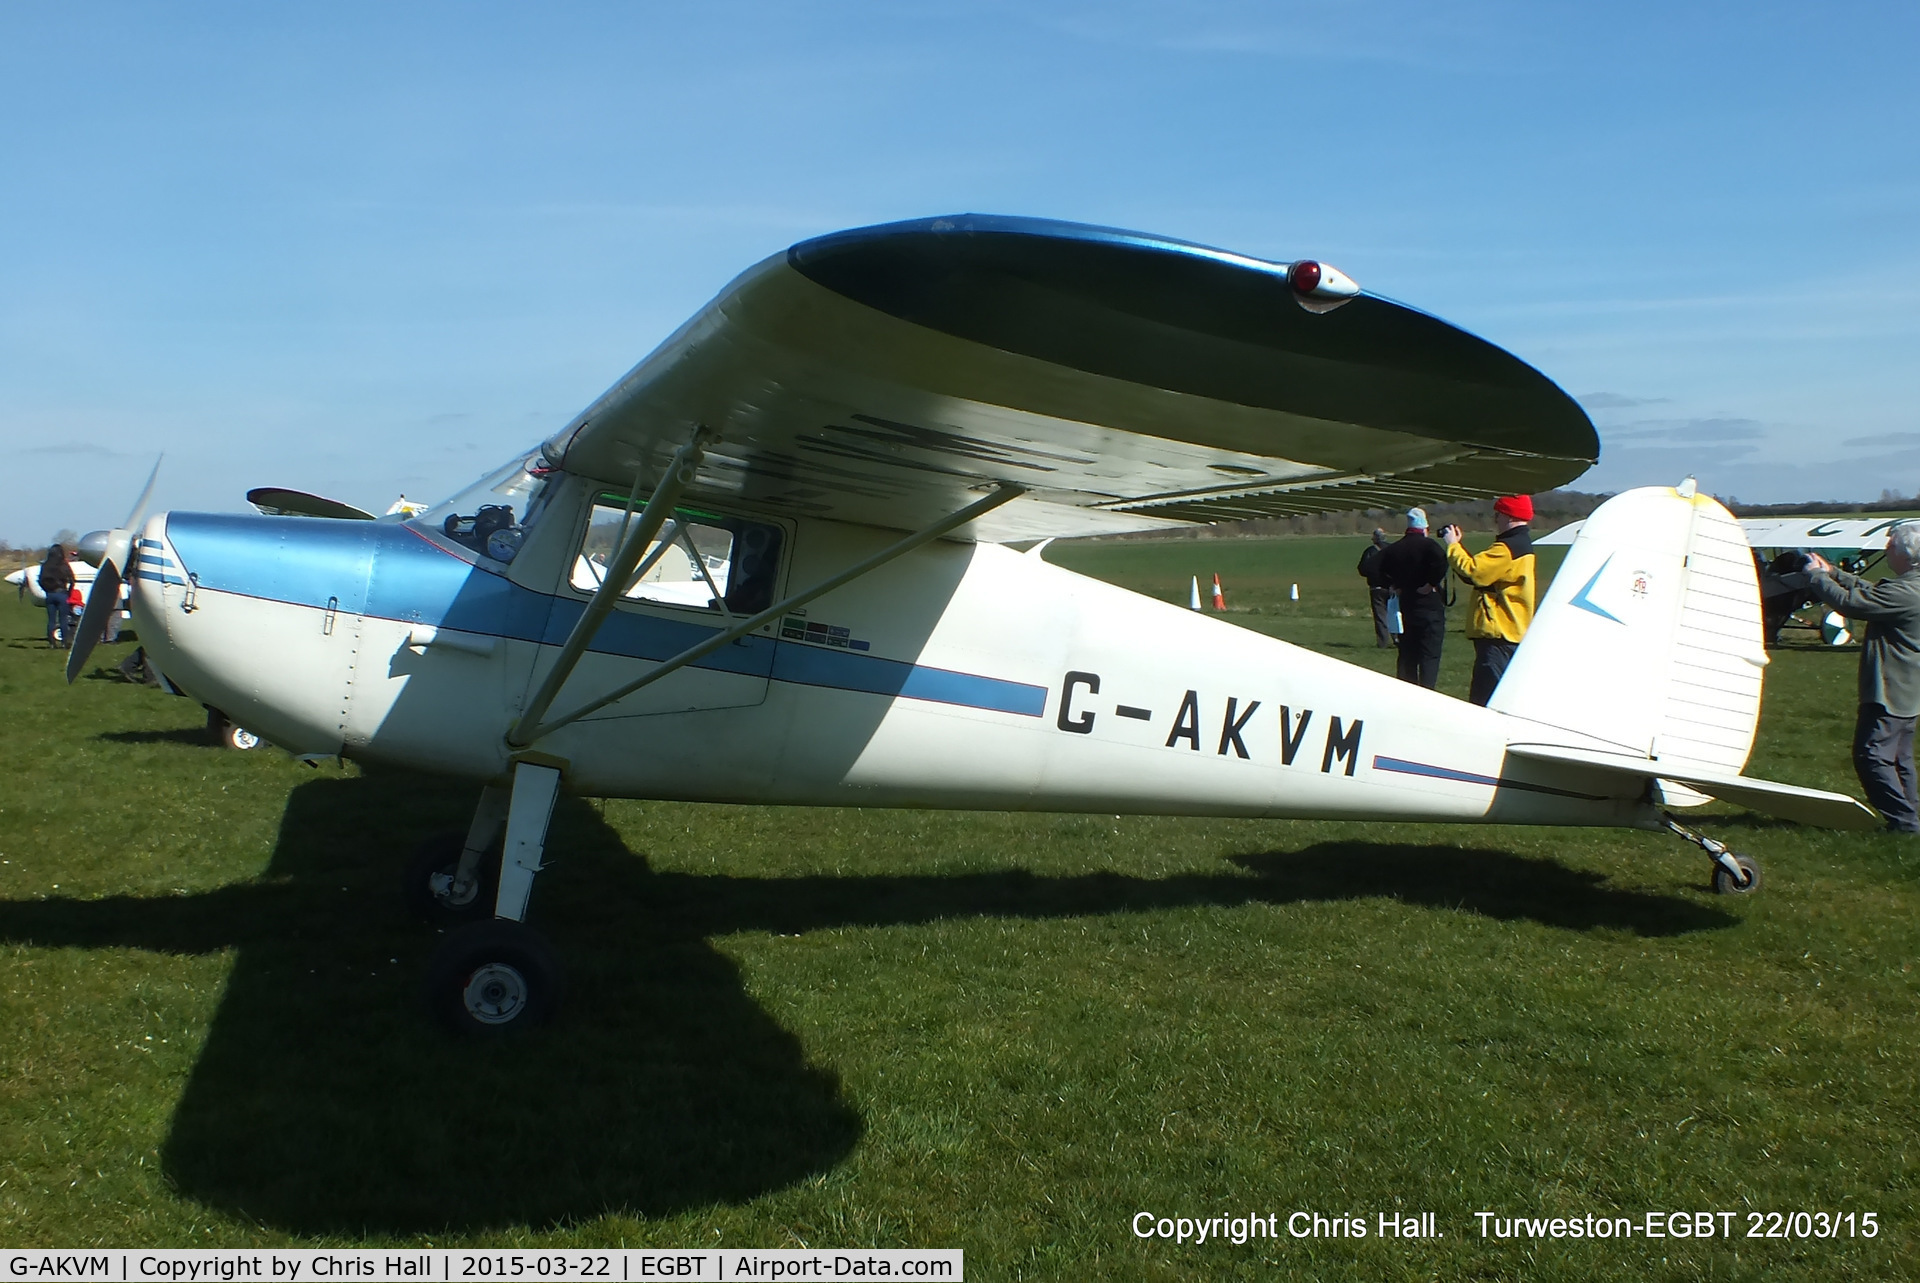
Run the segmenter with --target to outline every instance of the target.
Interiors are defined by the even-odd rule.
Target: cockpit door
[[[653,664],[669,658],[773,603],[789,530],[777,522],[691,506],[678,508],[644,555],[637,572],[567,682],[554,708],[560,712],[640,677]],[[766,699],[777,630],[769,625],[583,719],[589,721],[757,705]],[[579,529],[574,555],[559,588],[528,690],[539,685],[590,598],[599,588],[631,514],[625,495],[596,494]]]

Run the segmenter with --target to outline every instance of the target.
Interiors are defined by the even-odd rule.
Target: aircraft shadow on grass
[[[209,731],[204,727],[192,726],[180,728],[137,730],[98,733],[95,738],[102,741],[122,744],[173,743],[208,748],[216,747]]]
[[[535,891],[533,920],[553,938],[570,971],[569,1010],[543,1034],[493,1047],[455,1042],[422,1018],[417,981],[438,937],[401,914],[394,853],[432,830],[461,826],[473,800],[471,788],[398,772],[370,771],[355,779],[317,779],[292,790],[269,866],[259,880],[193,895],[0,902],[0,940],[53,947],[127,947],[182,954],[236,950],[225,994],[176,1111],[162,1157],[169,1180],[186,1196],[271,1227],[304,1234],[425,1233],[574,1222],[607,1212],[657,1216],[713,1203],[741,1201],[830,1169],[851,1153],[863,1126],[833,1072],[809,1063],[801,1043],[751,998],[734,964],[707,942],[718,933],[921,923],[967,916],[1047,918],[1190,906],[1335,901],[1374,896],[1573,929],[1605,927],[1654,936],[1725,927],[1736,919],[1684,899],[1606,887],[1601,876],[1495,851],[1340,843],[1236,858],[1244,872],[1146,879],[1103,873],[1058,878],[1023,873],[767,878],[650,872],[588,803],[562,798],[548,842],[555,864]],[[403,815],[407,831],[369,839]]]

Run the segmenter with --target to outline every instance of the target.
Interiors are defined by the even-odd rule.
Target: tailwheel
[[[1712,861],[1711,888],[1715,894],[1748,895],[1760,889],[1762,882],[1760,866],[1753,858],[1733,851],[1723,843],[1683,826],[1669,814],[1663,813],[1662,820],[1666,829],[1699,847]]]
[[[496,844],[481,855],[464,879],[459,874],[466,834],[450,830],[427,838],[417,847],[405,866],[402,883],[403,901],[411,915],[420,920],[449,926],[479,920],[493,915],[500,868],[501,851]]]
[[[430,1010],[439,1021],[458,1034],[492,1039],[548,1023],[559,1005],[563,986],[561,967],[546,940],[524,924],[506,919],[495,919],[466,925],[449,935],[428,964],[426,997]]]
[[[1712,873],[1712,889],[1717,894],[1747,895],[1756,891],[1762,886],[1762,876],[1759,864],[1749,856],[1729,852],[1728,855],[1738,867],[1739,877],[1721,860],[1715,860]]]

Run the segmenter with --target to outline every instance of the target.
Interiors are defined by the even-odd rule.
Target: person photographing
[[[1782,578],[1789,587],[1804,585],[1807,593],[1844,616],[1867,623],[1859,668],[1857,720],[1852,752],[1856,773],[1871,803],[1884,815],[1889,831],[1909,834],[1920,833],[1920,801],[1913,757],[1916,717],[1920,715],[1920,524],[1904,524],[1889,532],[1886,559],[1894,577],[1872,582],[1839,569],[1817,553],[1805,553],[1805,570]]]
[[[1406,512],[1407,528],[1401,539],[1385,547],[1378,569],[1399,600],[1402,628],[1398,642],[1397,677],[1431,689],[1436,687],[1445,631],[1445,598],[1446,558],[1439,544],[1429,537],[1429,521],[1424,509],[1415,506]]]
[[[1500,497],[1494,504],[1495,541],[1476,557],[1464,548],[1460,526],[1450,524],[1442,531],[1448,563],[1455,574],[1474,589],[1474,601],[1465,632],[1476,648],[1468,696],[1473,705],[1487,705],[1532,619],[1536,596],[1535,558],[1529,532],[1534,509],[1529,495]]]

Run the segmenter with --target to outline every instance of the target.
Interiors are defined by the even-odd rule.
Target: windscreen
[[[408,524],[430,532],[496,562],[509,563],[517,556],[527,533],[538,518],[547,498],[549,470],[537,452],[518,458],[419,515],[408,519]]]

